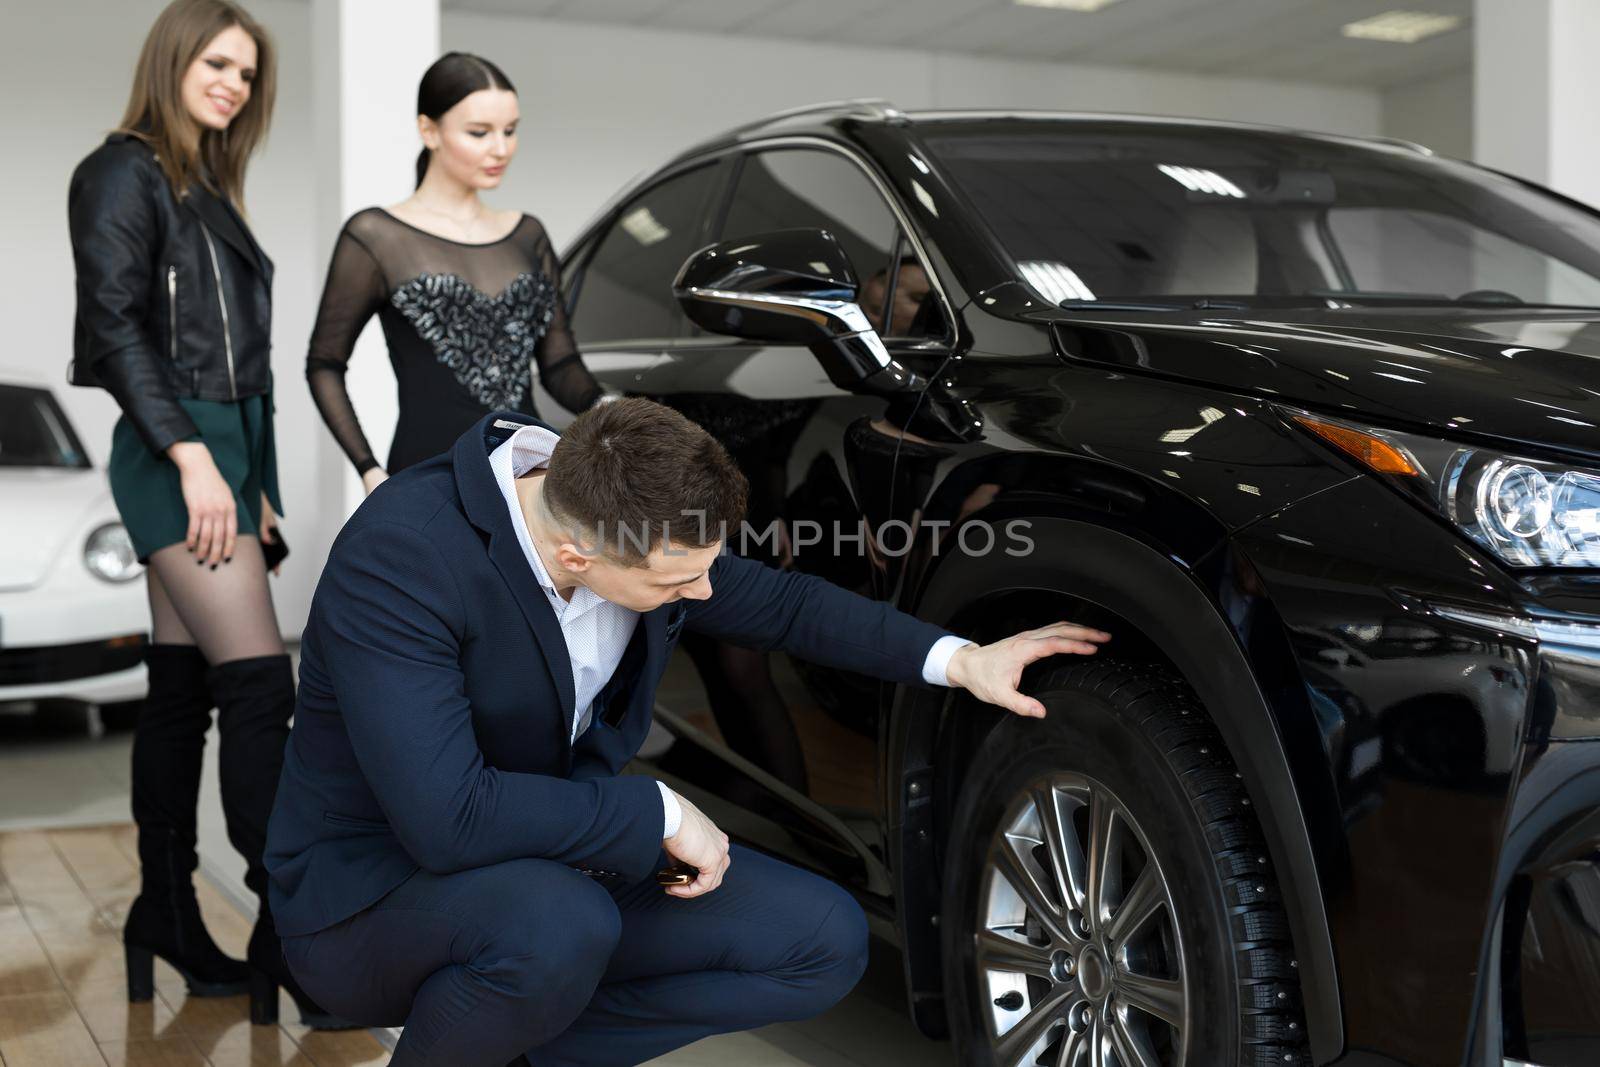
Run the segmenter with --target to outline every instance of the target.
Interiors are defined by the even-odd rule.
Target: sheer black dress
[[[376,207],[352,215],[338,237],[310,344],[306,374],[315,401],[330,429],[360,474],[378,465],[353,409],[344,375],[358,336],[373,314],[379,315],[398,385],[399,417],[386,468],[391,474],[449,449],[458,437],[487,412],[504,409],[533,414],[532,375],[535,366],[544,389],[565,408],[578,413],[592,404],[603,391],[581,362],[560,298],[558,262],[540,221],[525,214],[507,237],[485,244],[467,244],[427,233]]]

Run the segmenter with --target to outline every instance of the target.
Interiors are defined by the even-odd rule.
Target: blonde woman
[[[261,857],[295,696],[293,676],[275,617],[267,575],[282,555],[269,367],[272,263],[257,244],[241,210],[246,165],[268,129],[274,96],[274,54],[269,36],[247,12],[226,0],[176,0],[159,15],[143,46],[122,124],[73,172],[68,215],[78,285],[72,382],[108,389],[121,407],[108,468],[113,494],[138,556],[146,564],[153,637],[146,654],[151,686],[134,737],[131,802],[139,833],[141,889],[124,926],[129,1000],[151,999],[154,956],[179,969],[194,997],[251,992],[254,1021],[276,1021],[278,985],[290,988],[310,1025],[337,1025],[290,982],[269,908]],[[225,956],[204,929],[191,881],[196,859],[196,806],[205,738],[213,706],[219,710],[221,789],[230,840],[247,860],[246,881],[263,902],[245,963]]]

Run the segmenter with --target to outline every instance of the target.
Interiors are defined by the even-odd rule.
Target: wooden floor
[[[279,1027],[256,1027],[249,1024],[247,997],[189,999],[178,974],[158,960],[154,1002],[128,1005],[120,933],[125,912],[138,890],[132,826],[0,833],[0,1066],[9,1067],[182,1067],[252,1065],[323,1067],[385,1063],[388,1054],[368,1031],[317,1033],[298,1025],[298,1010],[284,993]],[[251,923],[198,875],[195,882],[208,927],[223,950],[242,959]]]

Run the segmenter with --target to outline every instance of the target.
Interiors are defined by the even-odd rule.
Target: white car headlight
[[[1502,456],[1471,449],[1460,449],[1451,458],[1445,472],[1441,496],[1451,518],[1475,539],[1510,563],[1528,566],[1600,567],[1600,473]]]
[[[1530,567],[1600,568],[1600,471],[1419,435],[1370,427],[1303,412],[1292,414],[1293,421],[1436,508],[1465,534],[1509,565]]]
[[[120,523],[109,523],[98,528],[87,538],[84,548],[84,562],[89,571],[97,577],[109,582],[125,582],[138,577],[143,570],[136,557],[135,551],[125,527]]]

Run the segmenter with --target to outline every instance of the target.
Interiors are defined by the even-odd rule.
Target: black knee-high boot
[[[191,996],[234,996],[246,990],[246,965],[225,955],[215,944],[203,924],[191,879],[196,866],[196,811],[206,733],[214,703],[206,682],[207,662],[194,646],[151,644],[145,651],[150,686],[136,728],[132,756],[132,810],[138,829],[138,847],[141,869],[141,893],[131,907],[123,930],[130,1002],[153,998],[153,958],[160,955],[184,976]]]
[[[229,839],[247,862],[245,883],[260,899],[260,911],[247,951],[252,1022],[265,1025],[278,1022],[278,987],[288,990],[300,1009],[303,1024],[319,1029],[347,1029],[356,1026],[324,1011],[302,991],[289,972],[271,914],[263,859],[267,824],[277,789],[295,698],[294,680],[289,655],[274,655],[231,661],[212,668],[208,679],[219,710],[221,794]]]

